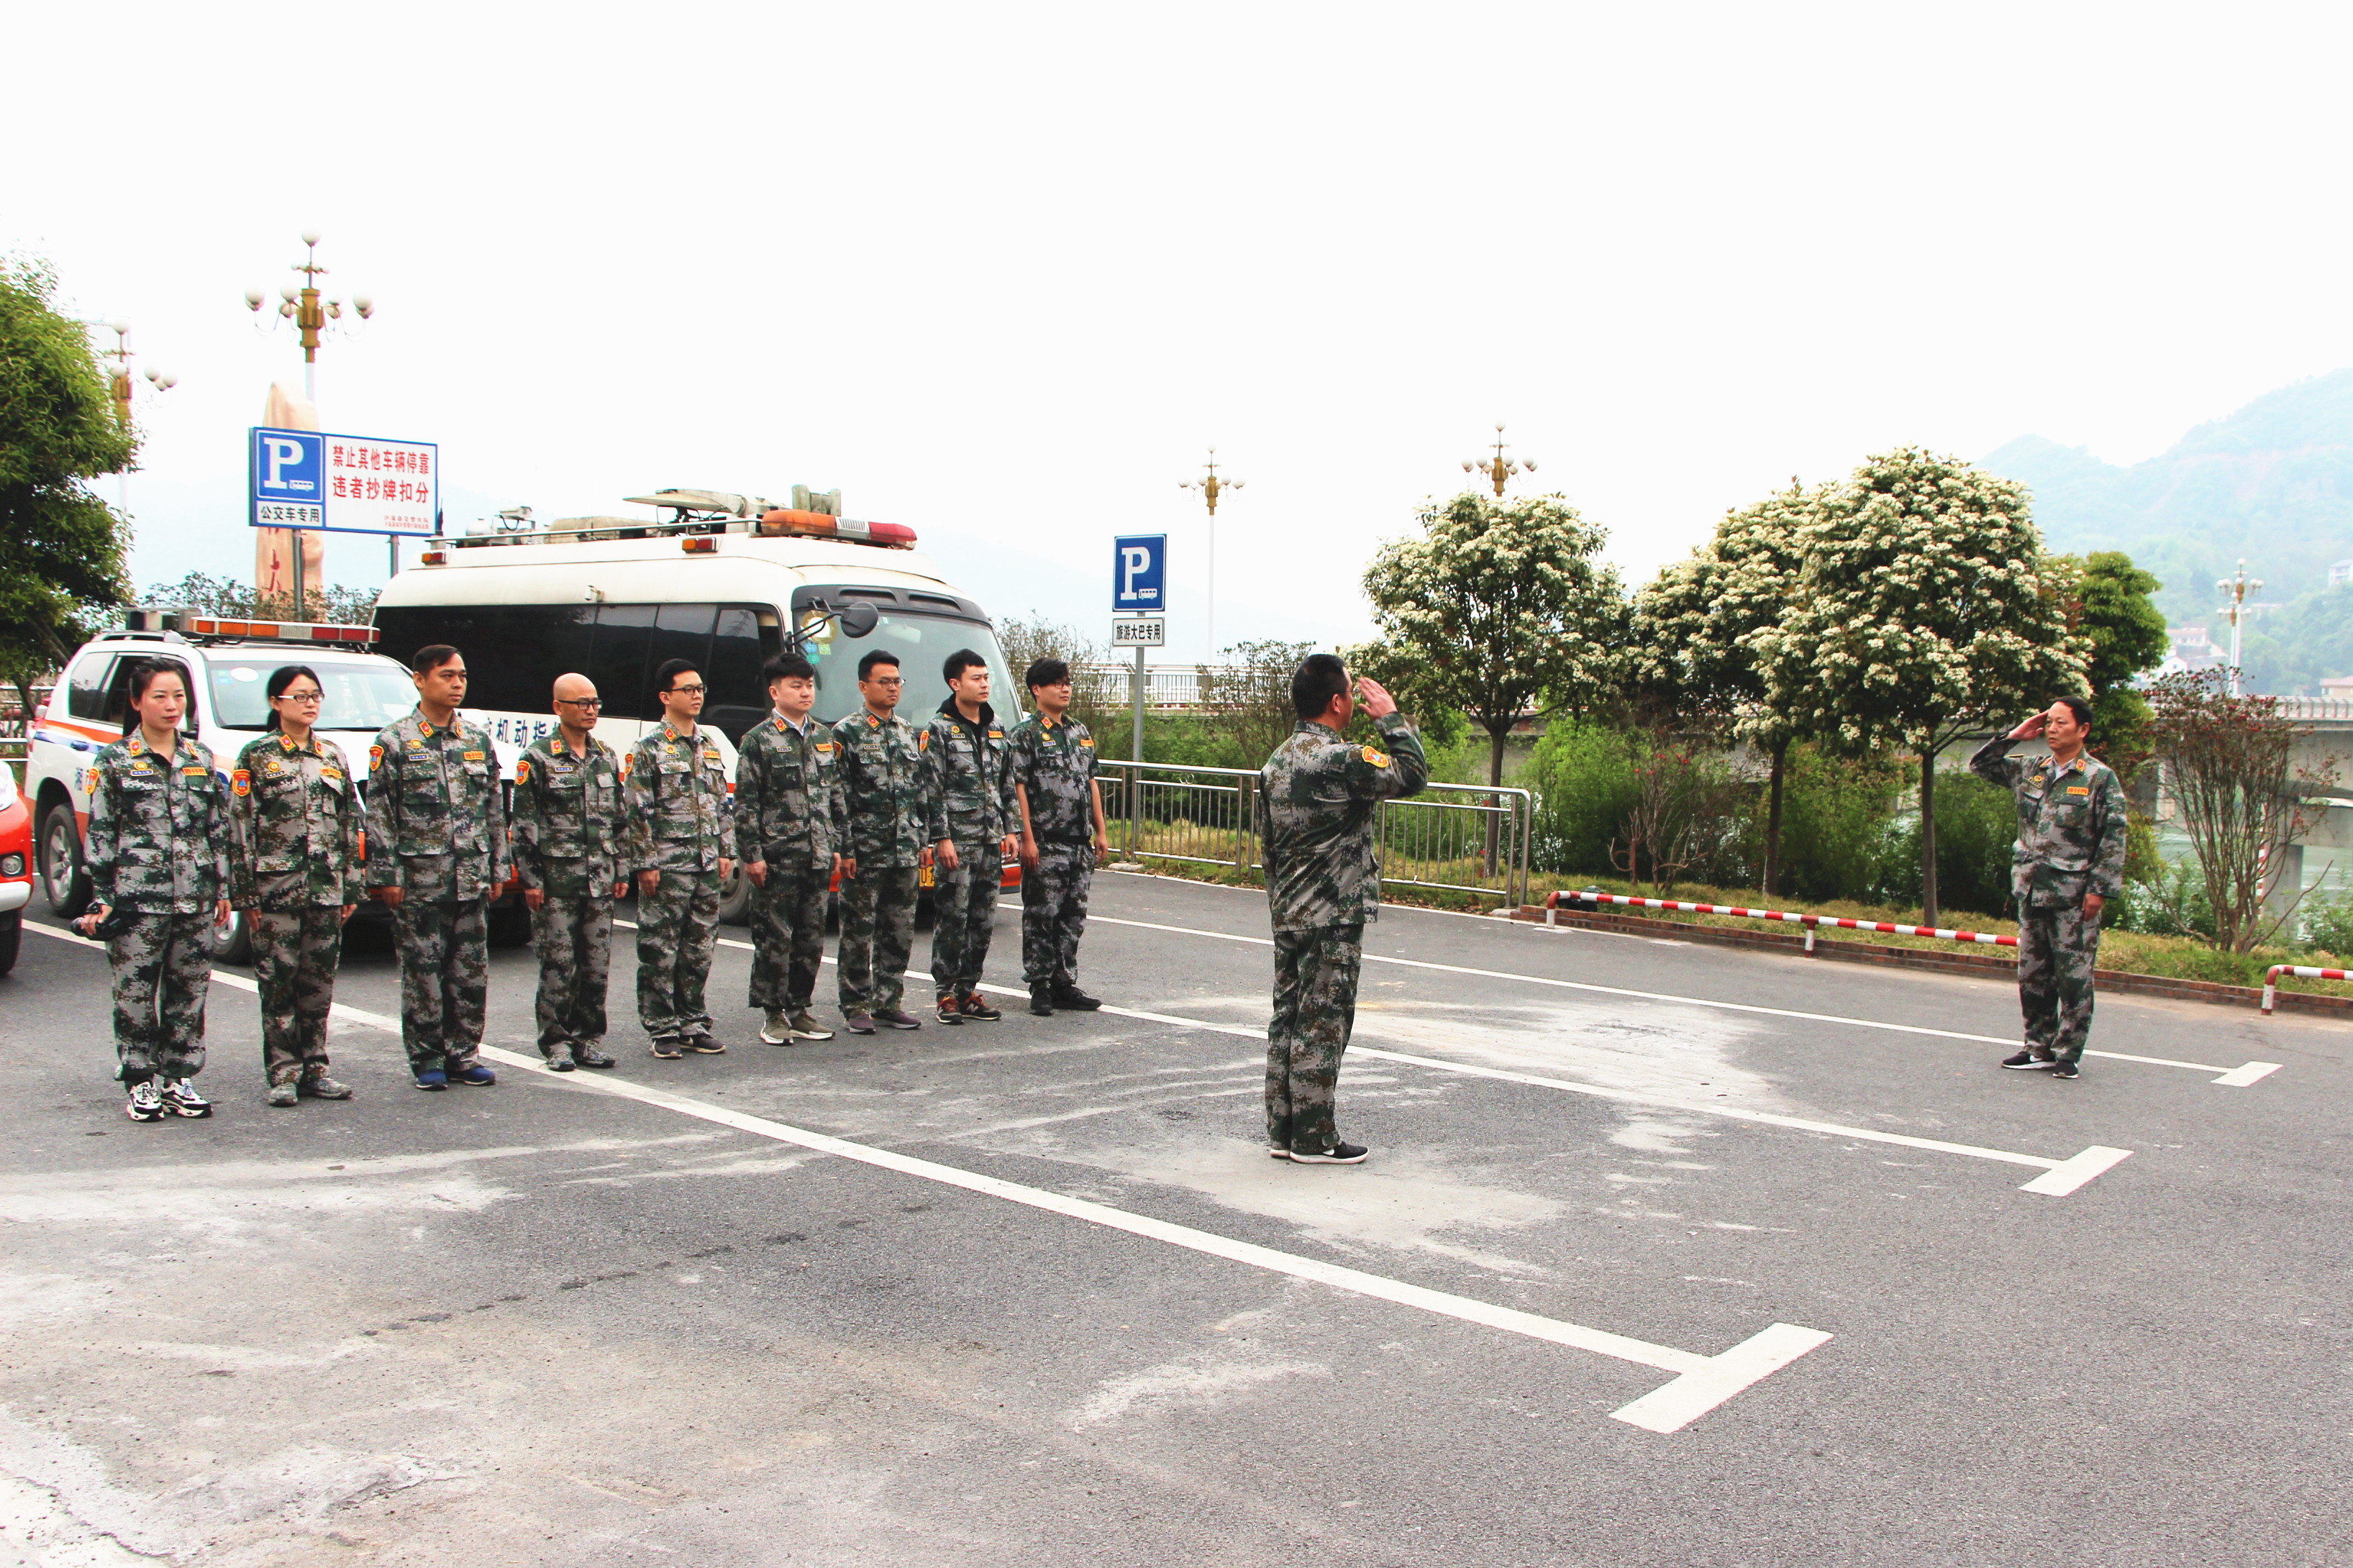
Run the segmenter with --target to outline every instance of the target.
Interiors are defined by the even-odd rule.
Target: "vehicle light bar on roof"
[[[191,616],[184,621],[185,635],[326,643],[375,643],[380,635],[375,626],[318,623],[283,623]]]
[[[887,548],[913,549],[916,542],[915,531],[904,525],[845,519],[819,512],[792,509],[774,509],[760,514],[760,530],[763,534],[833,538]]]

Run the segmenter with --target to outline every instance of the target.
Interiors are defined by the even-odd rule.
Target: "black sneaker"
[[[1084,993],[1074,984],[1054,987],[1050,995],[1053,1005],[1060,1010],[1091,1011],[1099,1009],[1103,1005],[1101,1001]]]
[[[1290,1157],[1293,1163],[1352,1164],[1363,1163],[1367,1157],[1369,1152],[1366,1147],[1343,1142],[1336,1143],[1331,1150],[1316,1152],[1303,1152],[1293,1149]]]
[[[944,1026],[960,1026],[963,1021],[963,1015],[957,1000],[953,994],[940,996],[936,1002],[935,1016],[938,1023]]]
[[[844,1028],[852,1035],[871,1036],[876,1032],[876,1026],[872,1017],[863,1012],[844,1012]]]
[[[894,1008],[888,1010],[879,1011],[872,1015],[873,1022],[895,1030],[913,1030],[922,1027],[921,1021],[902,1009]]]
[[[1001,1011],[985,1001],[976,993],[961,997],[959,1007],[962,1017],[982,1021],[999,1021],[1002,1016]]]
[[[726,1049],[725,1046],[706,1031],[697,1031],[685,1037],[681,1042],[685,1049],[701,1054],[723,1054]]]
[[[596,1043],[575,1042],[572,1048],[572,1059],[579,1068],[607,1069],[617,1066],[616,1058],[601,1050]]]
[[[559,1073],[568,1073],[575,1070],[575,1062],[567,1053],[548,1058],[546,1063],[547,1070]]]
[[[1031,988],[1029,1012],[1039,1016],[1052,1016],[1055,1010],[1050,989],[1042,986]]]
[[[210,1117],[214,1109],[212,1103],[196,1091],[189,1079],[183,1077],[168,1080],[162,1089],[160,1098],[164,1108],[179,1116],[192,1118]]]
[[[2057,1065],[2055,1058],[2046,1052],[2039,1052],[2030,1048],[2025,1048],[2001,1061],[2000,1065],[2006,1068],[2030,1070],[2052,1068]]]
[[[2052,1076],[2057,1079],[2073,1079],[2080,1077],[2080,1072],[2076,1063],[2070,1061],[2054,1061],[2052,1065]]]
[[[650,1054],[657,1058],[666,1059],[681,1059],[683,1054],[679,1037],[672,1036],[654,1037],[651,1042]]]

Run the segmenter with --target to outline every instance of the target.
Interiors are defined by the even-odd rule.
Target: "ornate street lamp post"
[[[1504,496],[1506,480],[1514,474],[1523,471],[1533,473],[1537,466],[1533,460],[1507,458],[1504,455],[1506,447],[1501,437],[1505,426],[1499,424],[1495,427],[1497,437],[1492,457],[1480,459],[1464,460],[1461,466],[1466,473],[1482,473],[1492,482],[1496,498]]]
[[[306,248],[306,258],[290,268],[304,277],[301,285],[282,285],[278,315],[296,327],[304,353],[304,398],[315,407],[315,369],[318,348],[330,331],[354,331],[357,322],[344,322],[345,302],[324,295],[317,282],[329,269],[316,262],[316,247],[322,235],[311,228],[301,235]],[[293,602],[297,618],[308,618],[301,531],[290,531]],[[348,304],[360,322],[372,318],[375,304],[368,294],[353,293]],[[244,297],[248,308],[259,316],[267,300],[261,289],[248,289]],[[388,536],[391,569],[396,574],[398,567],[398,537]]]
[[[2216,585],[2218,592],[2227,596],[2228,602],[2216,612],[2227,617],[2231,627],[2231,688],[2233,698],[2242,695],[2242,628],[2244,602],[2249,592],[2261,590],[2265,584],[2260,580],[2248,578],[2244,571],[2245,562],[2241,557],[2232,578],[2218,580]]]
[[[1218,654],[1215,637],[1215,518],[1219,496],[1224,490],[1242,489],[1247,481],[1219,475],[1214,458],[1214,446],[1208,448],[1208,456],[1203,478],[1178,481],[1180,488],[1200,490],[1206,501],[1208,517],[1208,584],[1207,600],[1208,618],[1208,662],[1215,662]]]

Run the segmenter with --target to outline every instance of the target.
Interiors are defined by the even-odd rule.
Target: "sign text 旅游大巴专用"
[[[1162,612],[1166,608],[1166,582],[1167,541],[1165,535],[1115,536],[1113,569],[1113,610],[1131,612]]]
[[[256,426],[249,434],[249,522],[254,527],[427,536],[438,531],[439,464],[438,444]]]
[[[1166,619],[1155,616],[1150,618],[1121,619],[1113,621],[1112,643],[1115,647],[1165,647]]]

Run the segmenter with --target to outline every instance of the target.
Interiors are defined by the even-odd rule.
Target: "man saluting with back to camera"
[[[1419,792],[1428,780],[1428,763],[1412,725],[1380,685],[1367,678],[1352,681],[1337,656],[1315,653],[1300,666],[1292,681],[1297,725],[1261,768],[1259,813],[1275,949],[1275,977],[1265,1092],[1270,1155],[1301,1163],[1357,1163],[1368,1151],[1337,1137],[1335,1114],[1337,1073],[1352,1029],[1365,921],[1377,918],[1379,879],[1372,837],[1379,802]],[[1342,734],[1357,711],[1357,697],[1388,747],[1351,744]]]
[[[2047,1069],[2059,1079],[2077,1078],[2093,1014],[2094,973],[2103,903],[2121,892],[2127,842],[2126,801],[2114,770],[2086,752],[2092,709],[2084,700],[2065,696],[1980,748],[1969,761],[1973,773],[2016,792],[2019,828],[2013,857],[2013,890],[2020,921],[2018,974],[2025,1036],[2024,1047],[2000,1065],[2015,1069]],[[2050,745],[2049,757],[2021,759],[2007,755],[2014,742],[2037,738]]]

